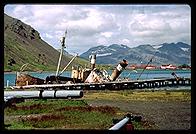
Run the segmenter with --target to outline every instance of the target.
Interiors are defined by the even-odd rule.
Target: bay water
[[[119,77],[122,78],[128,78],[132,80],[134,80],[138,79],[138,78],[142,80],[143,79],[150,79],[167,78],[173,78],[175,77],[170,74],[173,72],[175,72],[178,77],[190,78],[191,76],[191,70],[145,70],[142,74],[142,70],[124,70]],[[15,84],[16,76],[16,72],[5,72],[4,75],[4,87],[8,85],[7,84],[10,86],[14,86]],[[32,76],[37,77],[43,79],[44,79],[48,76],[53,75],[55,75],[55,72],[41,72],[43,73],[37,72],[27,72]],[[64,76],[71,77],[71,71],[66,71],[60,76]],[[112,71],[113,70],[107,70],[108,74],[111,75]]]

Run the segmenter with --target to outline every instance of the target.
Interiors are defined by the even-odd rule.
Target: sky
[[[45,4],[9,4],[4,7],[4,13],[10,16],[18,19],[31,26],[40,33],[41,38],[56,49],[60,49],[61,46],[60,40],[64,35],[67,28],[66,46],[65,50],[72,54],[81,54],[93,47],[100,45],[108,46],[112,44],[123,44],[132,47],[145,44],[158,45],[164,43],[172,43],[183,42],[191,45],[191,6],[184,4],[176,4],[148,5],[150,4],[143,5],[139,4],[103,5],[79,5]]]

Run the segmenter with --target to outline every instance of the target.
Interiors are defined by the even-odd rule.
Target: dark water
[[[133,71],[129,70],[125,70],[121,73],[120,78],[129,78],[133,80],[137,79],[140,75],[140,80],[141,79],[146,79],[163,78],[172,78],[174,77],[170,74],[173,72],[174,72],[180,77],[190,78],[191,76],[191,70],[146,70],[142,73],[141,77],[140,74],[141,74],[142,70]],[[15,85],[16,73],[4,73],[4,86],[8,85],[7,84],[7,81],[9,81],[9,86],[11,86]],[[36,72],[28,72],[28,74],[32,75],[32,76],[44,79],[48,76],[51,75],[55,75],[55,72],[44,72],[40,73]],[[67,71],[63,73],[62,76],[66,76],[70,77],[71,75],[71,71]],[[113,71],[108,71],[109,74],[113,73],[111,72]]]

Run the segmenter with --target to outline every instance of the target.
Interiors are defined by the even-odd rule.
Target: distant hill
[[[178,65],[183,64],[190,64],[191,58],[190,60],[191,52],[191,46],[187,44],[182,42],[177,42],[179,43],[165,43],[157,45],[149,45],[151,44],[140,45],[136,47],[131,48],[125,45],[121,44],[113,44],[108,46],[104,46],[102,45],[90,48],[89,50],[80,55],[80,57],[82,57],[86,59],[88,59],[89,55],[93,53],[97,53],[97,58],[96,62],[100,64],[116,64],[123,59],[127,59],[130,64],[140,64],[141,62],[145,64],[154,56],[152,63],[153,64],[158,65],[165,64],[169,64],[169,63]]]
[[[29,63],[28,70],[34,71],[38,71],[42,70],[46,71],[50,70],[52,71],[56,71],[58,61],[60,53],[58,51],[41,39],[39,32],[30,26],[17,19],[11,17],[5,14],[4,15],[4,71],[19,71],[20,67],[25,63]],[[65,67],[67,63],[71,60],[71,55],[66,54],[62,57],[62,61],[61,68]],[[89,64],[87,63],[89,62],[83,59],[77,58],[73,63],[72,65],[76,65],[85,66],[85,64]]]

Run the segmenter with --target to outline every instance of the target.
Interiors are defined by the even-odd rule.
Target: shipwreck
[[[24,72],[23,73],[24,68],[28,66],[28,63],[23,65],[20,70],[16,75],[16,86],[36,85],[51,84],[63,84],[86,83],[99,83],[115,81],[119,76],[128,64],[128,62],[124,59],[119,63],[113,71],[111,75],[108,75],[108,72],[105,70],[100,70],[96,68],[96,54],[92,54],[90,57],[90,68],[84,68],[84,69],[72,67],[71,76],[69,77],[62,76],[62,74],[70,65],[74,60],[74,59],[78,57],[76,54],[64,68],[61,72],[59,72],[62,58],[64,47],[65,49],[65,41],[67,33],[67,31],[66,30],[64,38],[63,36],[61,42],[62,45],[58,62],[56,73],[56,75],[52,75],[48,76],[44,79],[39,79],[41,78],[34,77]]]
[[[101,70],[97,68],[96,67],[96,58],[97,58],[95,53],[91,54],[89,60],[90,64],[89,68],[72,67],[71,74],[71,76],[69,77],[62,76],[63,73],[78,56],[79,55],[75,55],[63,69],[60,73],[60,68],[64,47],[65,49],[65,39],[67,34],[67,30],[64,37],[62,37],[61,44],[61,51],[59,57],[56,73],[55,75],[50,75],[48,76],[44,79],[37,78],[23,72],[24,68],[28,65],[21,66],[20,72],[17,72],[16,82],[16,86],[13,86],[10,88],[15,89],[30,89],[37,88],[42,90],[43,89],[53,89],[58,90],[56,89],[81,90],[102,90],[106,89],[113,90],[134,89],[149,88],[155,88],[169,86],[176,86],[180,85],[185,86],[190,86],[191,84],[191,78],[183,78],[179,77],[174,73],[171,74],[175,77],[173,78],[160,78],[152,79],[140,80],[140,78],[142,74],[150,62],[152,62],[153,56],[147,64],[145,68],[141,71],[137,80],[123,79],[119,79],[120,74],[125,70],[128,64],[128,61],[124,59],[118,63],[112,72],[111,75],[105,70]]]

